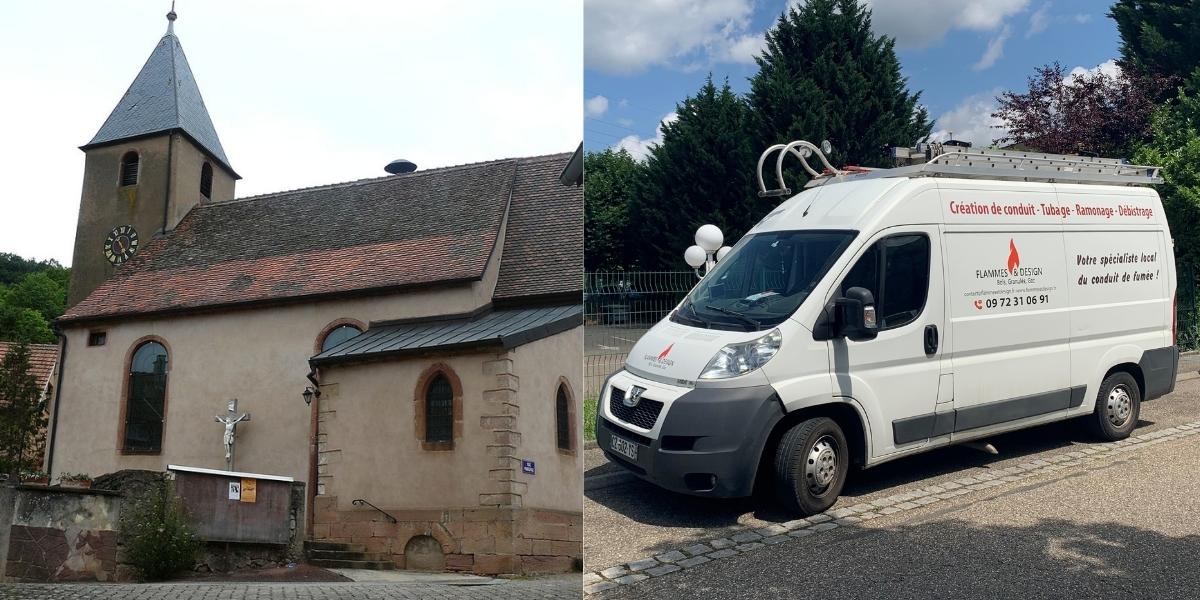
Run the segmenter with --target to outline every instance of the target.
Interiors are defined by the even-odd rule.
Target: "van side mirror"
[[[846,291],[845,296],[835,301],[835,334],[856,341],[863,341],[873,339],[877,336],[878,329],[875,302],[872,292],[862,287],[852,287]]]

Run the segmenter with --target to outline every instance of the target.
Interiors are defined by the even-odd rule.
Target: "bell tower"
[[[232,200],[237,176],[226,156],[173,27],[177,16],[173,9],[167,15],[169,27],[118,104],[90,142],[80,148],[85,154],[84,176],[68,294],[68,307],[75,305],[107,279],[119,273],[123,265],[137,257],[139,251],[155,237],[171,232],[195,204]]]

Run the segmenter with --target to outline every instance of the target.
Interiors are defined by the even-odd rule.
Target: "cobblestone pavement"
[[[527,599],[536,600],[565,599],[578,600],[581,596],[579,576],[575,575],[525,580],[506,580],[497,584],[468,586],[425,584],[362,583],[212,583],[106,584],[0,584],[0,599],[25,600],[249,600],[489,600]]]

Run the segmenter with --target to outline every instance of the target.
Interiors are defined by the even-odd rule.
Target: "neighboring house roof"
[[[35,377],[39,389],[46,390],[58,358],[58,346],[53,344],[29,344],[31,372]],[[12,342],[0,342],[0,361],[2,361],[9,351],[18,345]]]
[[[123,140],[179,130],[188,136],[220,163],[236,178],[205,105],[178,38],[169,29],[159,42],[129,88],[94,137],[82,149],[87,149]]]
[[[482,314],[449,319],[374,324],[365,332],[311,358],[310,363],[314,366],[358,360],[380,358],[439,350],[461,349],[484,346],[496,346],[511,348],[569,330],[582,325],[582,306],[577,303],[566,305],[489,311]]]
[[[565,185],[583,185],[583,144],[581,142],[560,174],[559,178],[561,183]]]
[[[284,301],[481,279],[494,249],[506,207],[512,201],[496,296],[509,299],[579,291],[582,287],[582,190],[561,185],[556,177],[569,157],[568,153],[536,157],[498,160],[198,205],[169,233],[156,237],[111,277],[59,319],[66,322]]]
[[[517,178],[499,278],[494,295],[499,302],[521,297],[579,293],[582,302],[584,251],[583,237],[584,225],[584,206],[581,187],[562,185],[558,178],[571,155],[556,155],[556,160],[544,160],[522,169]]]

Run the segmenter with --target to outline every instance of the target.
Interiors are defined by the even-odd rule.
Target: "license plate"
[[[638,451],[638,447],[635,443],[613,435],[610,439],[610,449],[619,454],[635,462],[637,461]]]

